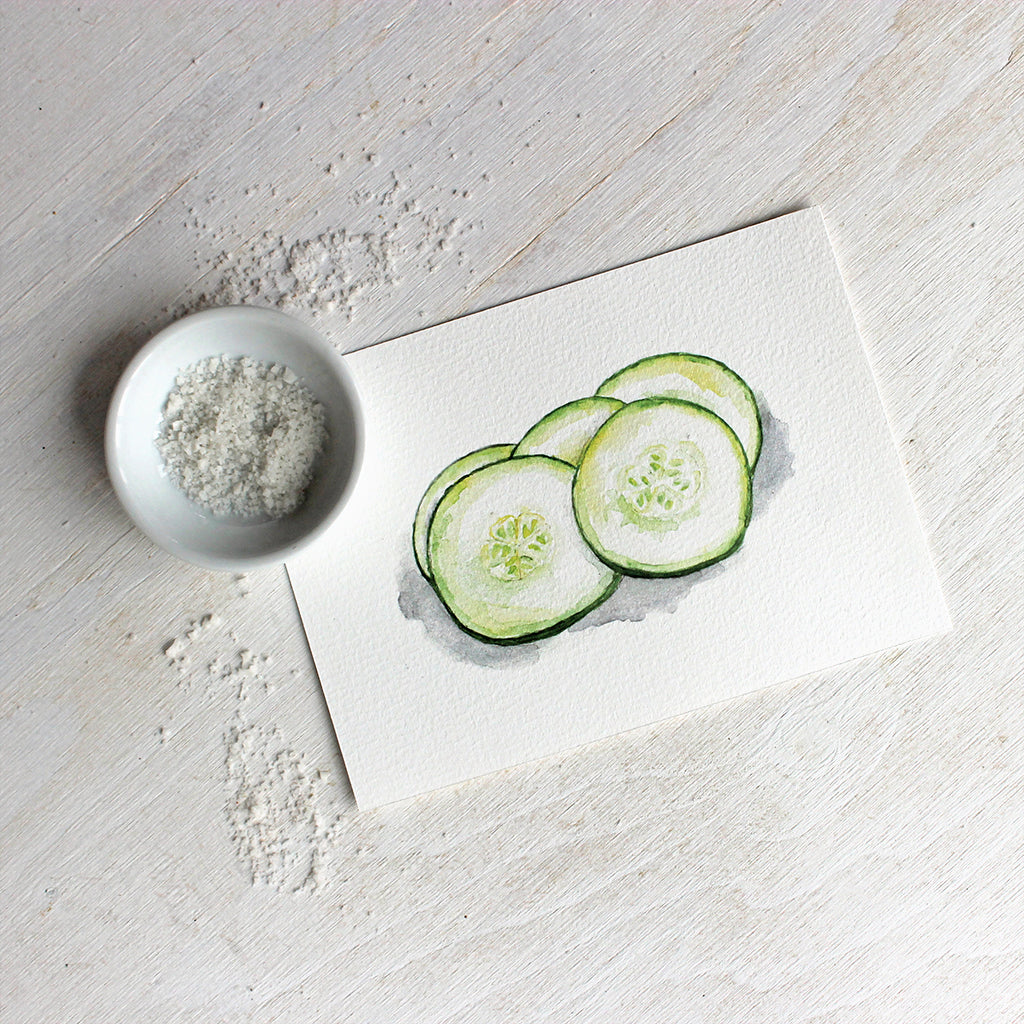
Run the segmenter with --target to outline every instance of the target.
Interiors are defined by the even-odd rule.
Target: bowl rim
[[[159,330],[140,347],[122,371],[110,398],[104,425],[104,455],[108,478],[120,503],[134,525],[157,546],[184,561],[212,570],[241,572],[283,562],[309,546],[331,527],[350,498],[362,466],[365,443],[364,417],[357,388],[341,354],[319,331],[305,322],[282,311],[267,307],[236,304],[210,308],[181,316]],[[259,318],[285,325],[304,344],[317,351],[331,367],[348,398],[352,417],[353,435],[351,439],[352,463],[348,478],[337,499],[321,518],[299,537],[252,555],[228,557],[202,552],[150,528],[144,505],[139,502],[126,477],[118,449],[118,420],[133,380],[152,353],[173,341],[175,337],[207,321],[236,319],[243,316]]]

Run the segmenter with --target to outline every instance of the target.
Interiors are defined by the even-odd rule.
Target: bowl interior
[[[228,307],[195,314],[176,322],[157,335],[134,357],[115,392],[107,422],[107,457],[111,478],[123,505],[139,527],[164,548],[187,560],[213,568],[240,570],[287,558],[321,533],[336,516],[353,485],[361,456],[362,434],[357,395],[340,357],[311,327],[275,310],[244,307]],[[167,476],[154,441],[161,425],[164,404],[179,372],[204,358],[221,355],[248,356],[261,361],[281,363],[291,368],[324,407],[329,438],[303,505],[288,517],[267,521],[213,515],[188,500]]]

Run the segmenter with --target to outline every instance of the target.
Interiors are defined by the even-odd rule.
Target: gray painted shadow
[[[757,393],[756,398],[762,419],[762,448],[754,474],[752,520],[762,516],[780,489],[794,474],[794,454],[790,446],[789,425],[773,416],[763,396]]]
[[[538,643],[507,645],[485,643],[462,630],[451,617],[433,588],[419,571],[410,554],[404,561],[399,574],[399,607],[405,619],[422,621],[429,639],[448,651],[457,660],[487,667],[499,668],[536,662],[540,656]]]

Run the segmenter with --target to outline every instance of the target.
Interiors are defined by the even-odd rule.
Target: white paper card
[[[367,437],[364,467],[350,503],[334,528],[314,547],[287,567],[358,805],[372,807],[535,759],[948,629],[948,614],[821,216],[809,209],[488,310],[347,356],[364,406]],[[650,355],[678,352],[703,354],[724,363],[750,385],[760,409],[765,440],[752,479],[752,513],[741,546],[724,560],[686,575],[657,579],[625,578],[609,598],[565,630],[527,643],[498,646],[461,630],[417,567],[411,540],[417,505],[434,477],[454,459],[487,445],[517,442],[546,412],[590,394],[613,372]],[[500,562],[534,527],[500,517],[469,547],[488,558],[498,551],[497,580],[510,571],[519,585],[533,562]],[[682,455],[682,469],[663,470],[681,493],[714,475]],[[538,563],[563,547],[542,535]],[[547,593],[536,602],[564,600]]]

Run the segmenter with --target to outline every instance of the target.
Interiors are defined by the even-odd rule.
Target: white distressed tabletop
[[[230,1022],[1004,1022],[1024,1020],[1024,567],[1019,527],[1024,515],[1024,7],[1013,2],[457,3],[4,3],[1,17],[0,316],[3,469],[2,684],[0,711],[0,1020]],[[373,264],[345,310],[294,309],[347,350],[811,204],[822,206],[957,627],[953,634],[376,813],[357,813],[282,567],[237,578],[180,564],[132,527],[109,487],[102,455],[102,420],[117,375],[144,340],[179,312],[234,294],[223,282],[266,233],[298,242],[341,231]]]

